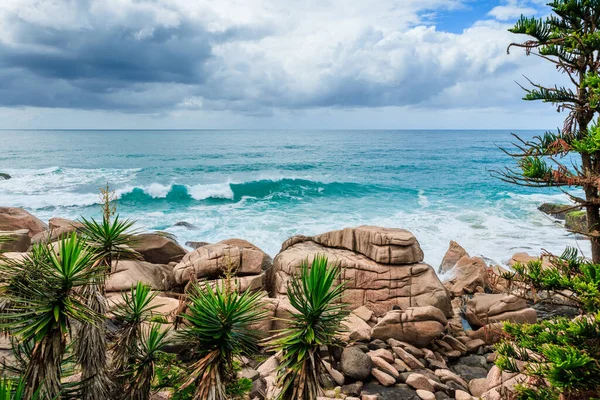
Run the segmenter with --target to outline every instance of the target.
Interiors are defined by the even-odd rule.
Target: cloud
[[[495,7],[487,14],[501,21],[507,21],[513,19],[518,18],[522,15],[530,16],[535,15],[539,12],[536,8],[534,8],[516,0],[509,0],[506,5],[501,5]],[[540,4],[534,1],[533,4]]]
[[[253,116],[273,115],[278,110],[339,109],[405,107],[452,109],[458,107],[503,107],[515,102],[516,85],[506,85],[540,60],[527,59],[521,54],[506,56],[506,46],[513,39],[504,21],[534,8],[510,1],[489,11],[494,20],[476,22],[459,34],[438,31],[435,26],[437,15],[463,9],[469,4],[460,0],[312,0],[299,2],[272,0],[221,1],[198,0],[57,0],[50,2],[30,0],[5,0],[0,7],[0,106],[114,111],[144,115],[200,111],[226,111]]]

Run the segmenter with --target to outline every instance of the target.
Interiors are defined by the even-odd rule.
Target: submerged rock
[[[565,220],[567,214],[575,209],[573,205],[563,204],[548,203],[544,203],[538,207],[538,210],[546,214],[553,216],[553,217],[561,220]]]
[[[9,174],[5,173],[0,173],[0,180],[6,180],[11,179],[11,176]]]
[[[172,226],[177,227],[184,227],[190,229],[196,229],[198,228],[194,225],[185,221],[178,221]]]

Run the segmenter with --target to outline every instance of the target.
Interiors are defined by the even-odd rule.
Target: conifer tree
[[[554,105],[559,112],[564,111],[568,113],[562,127],[556,132],[547,132],[532,139],[524,139],[516,135],[512,150],[503,150],[517,160],[517,167],[495,172],[504,181],[530,187],[557,187],[566,192],[574,203],[574,208],[585,207],[588,229],[578,233],[586,235],[591,239],[593,260],[600,264],[600,123],[597,118],[600,107],[600,0],[555,0],[547,4],[553,10],[551,15],[543,19],[522,17],[509,32],[529,36],[525,41],[511,44],[508,50],[515,47],[524,49],[527,55],[535,55],[552,64],[567,78],[568,85],[543,86],[528,79],[529,87],[522,87],[526,92],[525,101],[540,101]],[[565,188],[583,188],[584,196],[567,193]]]

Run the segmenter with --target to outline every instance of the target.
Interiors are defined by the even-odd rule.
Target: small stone
[[[374,394],[365,394],[361,396],[361,400],[378,400],[378,395]]]
[[[373,316],[373,311],[369,310],[366,306],[362,306],[358,308],[351,312],[360,318],[364,320],[362,321],[368,322],[370,321],[372,316]]]
[[[433,393],[434,389],[432,385],[426,377],[420,374],[416,373],[411,373],[406,380],[406,384],[415,389],[419,390],[419,389],[428,391]]]
[[[472,400],[473,398],[470,394],[466,392],[461,390],[457,390],[455,393],[455,399],[458,400]]]
[[[416,392],[419,397],[423,400],[436,400],[436,396],[431,392],[424,390],[417,390]]]
[[[399,376],[399,372],[393,366],[383,359],[379,357],[372,357],[373,365],[397,379]]]
[[[384,349],[376,349],[378,350],[373,350],[368,352],[367,355],[371,357],[371,358],[378,357],[379,357],[390,363],[392,363],[394,360],[393,354],[389,351]]]
[[[378,382],[384,386],[391,386],[395,384],[396,383],[396,379],[395,379],[390,375],[384,372],[377,369],[373,369],[372,368],[371,373],[377,380]]]
[[[368,348],[371,350],[384,349],[388,347],[386,343],[383,340],[379,339],[374,339],[368,344]]]
[[[449,359],[455,359],[461,357],[462,353],[461,352],[457,350],[452,350],[454,351],[447,352],[446,355]]]
[[[466,353],[467,352],[467,348],[464,343],[463,343],[459,340],[449,335],[445,335],[442,339],[445,343],[447,343],[455,350],[457,350],[462,353]]]
[[[472,395],[476,397],[481,397],[481,396],[487,389],[487,378],[478,378],[470,381],[468,385],[468,388],[471,394]]]
[[[468,351],[471,352],[476,352],[480,347],[485,346],[486,342],[481,339],[477,339],[467,342],[466,346]]]
[[[397,371],[399,372],[403,372],[410,371],[411,369],[405,362],[400,359],[395,359],[394,361],[394,365]]]
[[[349,396],[359,396],[362,390],[363,384],[360,380],[356,382],[351,384],[345,385],[341,387],[341,393],[345,394]]]
[[[447,369],[439,369],[434,371],[436,376],[440,378],[443,383],[447,383],[448,381],[452,381],[456,382],[462,386],[462,387],[466,388],[468,387],[468,383],[462,378],[458,375],[451,371]]]
[[[238,375],[240,378],[244,378],[249,379],[252,381],[260,377],[260,373],[256,370],[252,368],[248,367],[244,367],[239,371]]]
[[[413,356],[400,347],[393,347],[392,349],[396,355],[410,367],[410,368],[415,369],[424,368],[424,365],[420,362]]]

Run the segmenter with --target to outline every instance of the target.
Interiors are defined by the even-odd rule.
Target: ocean
[[[12,179],[0,182],[0,206],[23,207],[45,221],[54,216],[76,219],[80,216],[100,217],[99,188],[108,184],[116,191],[118,211],[124,217],[136,219],[139,229],[167,231],[175,235],[180,243],[191,241],[213,242],[234,237],[246,239],[272,255],[278,254],[282,241],[295,234],[311,235],[341,228],[366,224],[408,229],[417,237],[425,253],[425,262],[438,266],[451,240],[457,241],[472,255],[480,255],[496,263],[505,264],[513,253],[523,251],[538,255],[543,249],[559,253],[567,246],[576,246],[589,255],[589,244],[564,230],[560,224],[536,209],[541,203],[566,201],[566,196],[557,190],[524,188],[505,183],[491,176],[489,171],[513,165],[513,161],[497,147],[508,145],[512,138],[509,131],[381,131],[377,130],[333,131],[103,131],[12,131],[0,131],[0,171],[11,175]],[[519,131],[520,136],[530,137],[543,131]],[[182,220],[192,227],[173,226]]]

